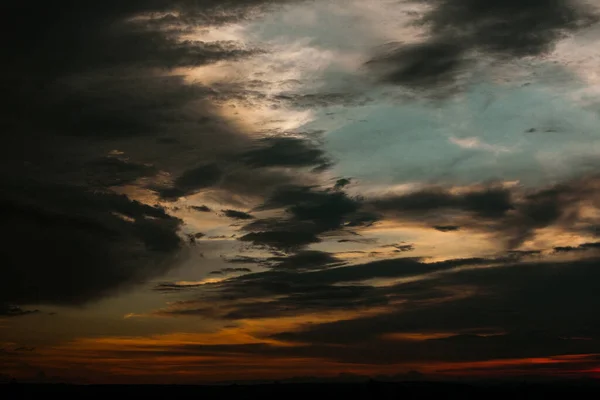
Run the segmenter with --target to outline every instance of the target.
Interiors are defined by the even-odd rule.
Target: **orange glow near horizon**
[[[69,379],[75,382],[98,383],[132,382],[137,383],[197,383],[236,380],[274,380],[305,376],[320,377],[334,377],[340,374],[352,374],[364,376],[386,375],[391,376],[418,370],[427,379],[470,377],[507,377],[539,372],[553,376],[570,376],[577,374],[596,377],[600,371],[595,365],[594,354],[579,354],[560,356],[517,359],[501,359],[473,362],[400,362],[387,365],[347,363],[325,357],[305,356],[285,354],[286,350],[300,345],[274,340],[260,339],[250,334],[252,326],[240,328],[227,328],[217,332],[201,334],[185,333],[174,333],[149,337],[117,337],[83,338],[59,345],[39,348],[34,351],[17,353],[2,357],[5,362],[5,372],[21,379],[29,379],[42,370],[46,375]],[[448,334],[416,334],[388,334],[385,339],[418,341],[446,337]],[[568,368],[572,362],[583,365],[575,369]],[[247,346],[268,346],[254,349]]]

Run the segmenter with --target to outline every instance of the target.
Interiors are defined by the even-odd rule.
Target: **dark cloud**
[[[204,205],[200,206],[191,206],[192,209],[196,211],[203,212],[210,212],[212,211],[208,206]]]
[[[351,197],[339,189],[322,189],[308,186],[286,185],[275,189],[258,210],[268,210],[285,209],[286,216],[256,220],[243,227],[243,231],[252,232],[242,236],[240,240],[259,246],[290,252],[297,251],[310,244],[321,242],[319,235],[342,230],[346,227],[365,226],[377,219],[374,214],[361,211],[361,199]]]
[[[214,184],[218,174],[209,165],[249,146],[251,141],[230,127],[215,113],[210,101],[211,88],[186,84],[182,76],[173,76],[171,69],[178,66],[187,67],[251,55],[254,50],[246,50],[231,42],[180,41],[180,35],[187,27],[219,24],[248,16],[257,7],[279,3],[275,1],[175,1],[154,0],[124,4],[116,1],[99,2],[89,6],[66,2],[32,8],[12,2],[2,6],[7,19],[7,28],[14,36],[4,54],[8,61],[1,66],[4,94],[10,105],[2,122],[7,139],[4,143],[3,168],[22,168],[24,160],[30,164],[31,174],[40,171],[52,175],[69,173],[68,180],[85,179],[75,173],[83,168],[92,174],[96,185],[129,183],[137,177],[133,166],[153,166],[158,171],[163,170],[178,180],[164,195],[175,197]],[[126,164],[110,160],[97,161],[116,148],[128,157]],[[143,168],[137,170],[139,177],[146,176],[153,171]],[[15,149],[28,149],[26,156]]]
[[[88,181],[91,186],[107,187],[116,186],[132,183],[141,178],[155,175],[157,172],[153,166],[135,163],[116,157],[104,157],[87,163],[85,167]]]
[[[251,269],[247,268],[221,268],[223,269],[212,271],[209,273],[212,275],[221,275],[229,273],[248,273],[252,272]]]
[[[435,229],[442,232],[449,232],[461,230],[459,226],[451,225],[438,225],[433,227]]]
[[[210,308],[198,307],[200,303],[187,303],[185,308],[176,308],[172,310],[165,310],[159,311],[159,315],[180,316],[205,316],[229,320],[265,318],[292,316],[306,313],[367,308],[388,304],[385,296],[379,295],[372,287],[355,285],[349,286],[331,286],[313,285],[310,290],[291,289],[287,294],[276,299],[260,299],[235,303],[231,302],[227,303],[221,302]],[[270,290],[277,291],[277,283],[270,284],[265,282],[265,286],[261,288],[255,287],[254,294],[258,295],[260,290],[266,291]]]
[[[258,257],[240,256],[230,258],[226,258],[227,263],[240,264],[258,264],[264,261],[266,259]]]
[[[224,268],[220,270],[227,273],[232,272],[250,272],[252,271],[248,268]]]
[[[512,250],[507,252],[507,257],[521,258],[526,257],[537,256],[541,256],[542,252],[541,250]]]
[[[294,316],[302,313],[369,308],[388,304],[385,296],[378,295],[374,289],[367,286],[315,286],[309,291],[293,293],[279,299],[240,304],[233,307],[219,317],[233,320],[242,319],[273,317]]]
[[[160,292],[167,293],[174,292],[178,292],[183,290],[187,288],[185,287],[177,284],[169,283],[160,283],[153,288],[153,290]]]
[[[289,254],[277,252],[273,252],[274,256],[268,257],[257,257],[239,256],[225,260],[230,263],[245,263],[258,264],[264,267],[274,269],[296,271],[303,271],[323,269],[345,264],[333,254],[325,252],[313,250],[300,250],[292,254]]]
[[[332,254],[326,252],[311,250],[313,251],[302,251],[286,257],[272,257],[267,259],[271,268],[286,270],[314,270],[333,267],[341,265],[344,263]]]
[[[600,338],[600,326],[592,310],[598,302],[594,294],[598,290],[595,277],[598,273],[596,266],[597,258],[572,262],[513,263],[493,268],[459,270],[430,279],[395,286],[389,290],[395,296],[410,300],[395,311],[379,315],[329,323],[308,327],[304,331],[285,333],[276,337],[304,342],[339,342],[341,333],[347,342],[359,342],[372,339],[386,333],[438,332],[476,332],[482,329],[499,333],[506,332],[531,338],[589,337]],[[513,349],[511,356],[517,357],[519,351],[526,357],[528,345]]]
[[[512,251],[501,257],[458,259],[434,263],[424,263],[417,259],[405,258],[316,270],[308,268],[273,269],[269,271],[248,274],[209,285],[200,302],[193,301],[160,311],[160,315],[199,316],[229,320],[271,318],[341,310],[358,312],[352,317],[332,322],[307,324],[293,331],[275,333],[269,338],[295,343],[295,346],[275,346],[265,343],[256,348],[233,347],[226,350],[201,346],[190,351],[216,355],[224,351],[243,355],[260,354],[285,357],[306,356],[343,362],[380,365],[407,362],[466,362],[597,353],[600,349],[600,327],[594,312],[598,304],[597,258],[567,262],[538,258],[532,262],[531,256],[542,257],[538,251]],[[371,286],[366,282],[378,278],[410,278],[391,285]],[[210,308],[203,306],[207,296],[214,296]],[[380,307],[379,313],[361,314],[361,310],[374,310]],[[424,334],[423,339],[410,338],[416,333]],[[427,334],[442,335],[438,338],[426,339]],[[595,244],[581,247],[596,248]]]
[[[132,284],[164,272],[170,259],[178,252],[181,242],[177,232],[181,221],[166,214],[162,209],[149,206],[109,192],[95,192],[72,186],[43,185],[21,179],[10,188],[5,184],[6,193],[1,197],[3,226],[6,233],[1,252],[4,261],[3,278],[0,284],[0,301],[21,304],[47,303],[64,304],[79,304],[96,299],[126,284]]]
[[[553,248],[554,252],[559,253],[564,253],[581,251],[594,250],[600,249],[600,243],[595,242],[593,243],[585,243],[578,246],[561,246],[555,247]]]
[[[512,235],[510,246],[515,246],[530,238],[536,230],[554,225],[561,225],[567,228],[572,228],[573,223],[578,219],[580,202],[588,200],[594,202],[597,195],[597,190],[595,186],[596,177],[587,178],[561,183],[549,188],[543,189],[527,195],[516,204],[518,211],[512,219],[506,221],[504,230]]]
[[[365,264],[352,265],[341,268],[337,268],[324,270],[303,274],[294,278],[297,283],[305,282],[309,283],[313,282],[321,284],[334,284],[342,282],[359,282],[365,280],[377,278],[394,278],[430,272],[451,267],[447,264],[425,264],[414,258],[400,258],[398,259],[383,260]]]
[[[213,318],[236,319],[270,317],[303,314],[315,311],[324,311],[347,308],[359,308],[383,306],[392,298],[398,298],[390,288],[381,289],[360,283],[371,279],[411,277],[450,270],[458,267],[504,263],[507,259],[459,259],[427,264],[412,258],[405,258],[378,261],[364,264],[346,266],[331,254],[312,251],[305,251],[286,257],[271,257],[258,262],[263,266],[270,267],[269,271],[252,273],[205,285],[199,285],[198,289],[205,295],[210,295],[214,306],[210,308],[198,307],[204,300],[181,307],[161,311],[161,315],[205,315]],[[415,293],[403,293],[404,299],[416,301],[420,299],[444,298],[449,295],[448,291],[440,290],[424,293],[415,289]],[[203,292],[208,287],[210,294]],[[169,287],[178,287],[175,283]]]
[[[377,210],[404,213],[417,214],[442,211],[455,209],[469,212],[481,217],[495,219],[504,217],[508,211],[514,209],[514,206],[510,190],[502,188],[490,188],[482,190],[476,190],[465,193],[456,194],[446,190],[435,188],[399,196],[391,196],[372,200],[371,203]]]
[[[340,190],[349,185],[352,183],[352,180],[347,178],[341,178],[336,181],[336,182],[333,189],[336,190]]]
[[[259,257],[237,256],[225,260],[229,263],[255,264],[276,270],[305,271],[316,270],[335,267],[345,264],[333,254],[325,252],[313,250],[301,250],[292,254],[281,253],[271,257]]]
[[[532,332],[527,334],[521,333],[497,334],[458,334],[436,339],[413,340],[409,339],[382,339],[346,345],[304,342],[291,346],[283,346],[264,343],[218,345],[197,345],[193,344],[168,346],[152,350],[185,357],[230,355],[245,356],[284,357],[306,357],[352,364],[388,365],[419,362],[451,362],[466,363],[465,368],[459,371],[483,372],[487,370],[526,371],[547,368],[562,372],[570,371],[579,372],[588,370],[596,365],[598,361],[596,356],[600,343],[599,339],[560,337]],[[508,365],[490,363],[486,366],[473,368],[466,366],[471,362],[496,360],[523,359],[522,363]],[[542,365],[529,363],[528,358],[545,358],[550,361]],[[252,315],[252,309],[247,315]]]
[[[553,357],[558,362],[560,356],[564,356],[597,352],[600,345],[599,340],[582,340],[541,335],[533,333],[529,335],[517,334],[493,335],[453,335],[440,339],[416,340],[386,340],[358,343],[352,346],[340,346],[323,344],[305,343],[294,346],[273,346],[266,343],[238,345],[192,345],[173,350],[176,354],[193,356],[200,355],[217,355],[221,354],[286,356],[291,357],[308,356],[340,362],[379,365],[418,362],[470,362],[518,358]],[[598,362],[592,355],[587,362],[583,359],[578,366],[589,367]],[[512,365],[514,369],[519,369],[520,365]],[[560,370],[560,365],[551,366]],[[523,368],[527,368],[526,361]]]
[[[392,246],[398,251],[403,252],[407,252],[412,251],[415,249],[414,245],[410,244],[406,245],[398,245]]]
[[[588,234],[595,231],[596,220],[582,218],[580,209],[583,204],[598,208],[600,204],[598,200],[598,177],[594,175],[576,179],[551,186],[528,190],[522,187],[500,188],[494,186],[471,189],[457,193],[443,188],[432,188],[401,195],[391,195],[369,199],[363,202],[363,208],[373,214],[388,218],[395,218],[427,223],[440,231],[450,231],[461,226],[466,229],[482,230],[497,236],[499,240],[511,249],[517,248],[541,229],[553,226],[579,233]]]
[[[218,187],[222,194],[219,198],[220,201],[239,207],[247,207],[247,204],[238,200],[239,196],[243,196],[254,199],[258,202],[262,202],[280,188],[293,184],[314,184],[318,178],[318,174],[313,171],[306,171],[296,168],[250,168],[242,164],[238,164],[238,158],[231,158],[232,164]]]
[[[164,29],[178,24],[182,28],[190,23],[219,24],[219,14],[209,11],[218,4],[212,1],[195,2],[191,1],[173,1],[155,0],[125,4],[112,0],[88,6],[63,1],[56,4],[33,8],[13,2],[2,6],[6,14],[11,16],[10,27],[15,33],[15,46],[10,49],[12,55],[29,68],[37,68],[41,65],[47,65],[51,72],[70,73],[75,70],[140,63],[159,66],[194,65],[210,61],[214,58],[221,59],[232,51],[240,51],[235,47],[223,51],[230,43],[178,42],[170,33],[179,33],[183,29]],[[167,13],[169,18],[151,18],[150,21],[133,19],[135,16]],[[65,51],[63,57],[58,57],[52,52],[61,45]],[[73,17],[88,24],[84,25],[73,23]],[[46,33],[43,37],[35,37],[40,32]],[[240,5],[252,2],[234,1]]]
[[[6,239],[1,251],[4,264],[0,303],[15,304],[41,303],[80,304],[100,298],[123,286],[166,273],[182,247],[178,231],[182,221],[168,215],[163,209],[142,204],[116,192],[131,193],[122,187],[128,185],[154,189],[163,199],[171,200],[209,188],[266,196],[277,184],[293,182],[292,174],[260,173],[250,168],[236,172],[237,156],[245,152],[254,142],[222,119],[211,102],[216,90],[187,82],[184,76],[174,75],[174,68],[185,68],[251,56],[262,50],[227,41],[202,42],[182,39],[190,30],[236,21],[285,1],[235,0],[226,1],[158,0],[130,2],[108,1],[85,3],[62,1],[32,7],[13,1],[0,5],[11,39],[3,51],[5,61],[0,67],[5,107],[1,123],[4,139],[0,154],[0,199]]]
[[[595,20],[591,14],[591,10],[583,6],[581,2],[570,0],[532,0],[526,1],[510,0],[506,1],[494,0],[483,3],[476,0],[432,0],[433,9],[425,15],[422,22],[430,26],[433,35],[440,37],[450,36],[479,50],[513,57],[538,55],[549,50],[555,41],[562,37],[568,32],[579,28]]]
[[[191,234],[187,234],[188,242],[191,244],[196,244],[197,239],[200,239],[206,236],[204,233],[198,232],[197,233]]]
[[[221,169],[216,164],[207,164],[184,171],[181,175],[174,180],[172,186],[163,188],[156,188],[156,190],[164,200],[177,200],[178,198],[198,192],[203,189],[216,185],[220,180],[223,174]]]
[[[236,210],[228,209],[226,210],[222,210],[225,216],[233,219],[242,220],[246,220],[255,219],[253,218],[255,217],[248,213]]]
[[[5,317],[17,317],[22,316],[39,313],[38,309],[32,310],[24,309],[18,306],[8,304],[4,304],[0,303],[0,318]]]
[[[221,169],[216,164],[207,164],[186,171],[174,180],[174,192],[184,195],[205,188],[213,186],[218,182],[222,175]]]
[[[62,134],[119,137],[144,134],[165,128],[163,124],[182,113],[179,105],[197,94],[198,90],[170,85],[157,86],[157,81],[174,80],[158,73],[156,69],[199,65],[249,54],[232,43],[218,42],[180,41],[176,33],[165,31],[162,27],[131,18],[146,13],[176,11],[181,13],[180,22],[203,15],[193,11],[194,5],[192,1],[153,1],[123,5],[115,1],[102,2],[89,7],[65,1],[55,4],[32,8],[12,2],[4,7],[8,28],[15,35],[4,53],[9,62],[3,64],[2,73],[6,96],[11,98],[10,120],[5,122],[12,127],[19,127],[19,121],[34,112],[38,117],[27,124],[42,131]],[[168,96],[163,97],[155,96],[158,89]],[[206,19],[210,19],[210,13],[203,13]]]
[[[282,231],[272,230],[274,231],[252,232],[240,237],[239,240],[253,244],[254,246],[285,250],[286,251],[293,251],[313,243],[317,243],[321,241],[316,235],[310,232],[292,231]]]
[[[528,1],[510,0],[492,0],[483,2],[478,0],[423,0],[430,8],[416,20],[416,24],[428,30],[428,37],[421,43],[406,45],[388,45],[383,54],[376,57],[367,64],[375,69],[383,81],[415,89],[433,89],[437,95],[447,94],[447,89],[454,90],[460,83],[460,78],[463,73],[468,72],[469,64],[475,60],[475,56],[484,56],[509,61],[513,59],[529,56],[540,56],[550,51],[555,43],[569,33],[595,22],[597,18],[589,7],[578,1],[572,0],[532,0]]]
[[[374,69],[381,75],[384,82],[415,88],[432,88],[443,87],[454,84],[457,75],[461,69],[466,67],[467,63],[464,54],[466,50],[463,44],[459,42],[450,42],[441,41],[437,42],[429,42],[407,46],[400,46],[373,59],[367,65]]]
[[[304,138],[286,137],[273,137],[260,140],[257,144],[257,148],[249,151],[242,156],[243,162],[253,167],[308,167],[313,166],[326,165],[330,163],[318,143],[313,143]]]
[[[323,232],[340,228],[354,213],[358,212],[361,206],[359,199],[352,198],[345,193],[340,191],[322,190],[316,190],[309,187],[293,186],[282,188],[276,191],[267,201],[263,207],[264,209],[284,207],[293,220],[313,224],[316,230]]]

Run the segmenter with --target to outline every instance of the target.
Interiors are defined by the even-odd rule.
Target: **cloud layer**
[[[597,13],[592,3],[573,0],[502,1],[498,0],[329,1],[324,4],[297,0],[111,1],[82,4],[62,0],[37,7],[12,2],[1,6],[11,38],[0,71],[4,100],[0,154],[0,202],[4,233],[0,288],[0,356],[13,374],[78,365],[90,376],[133,378],[203,374],[222,377],[243,375],[269,377],[308,372],[396,373],[418,369],[435,374],[500,374],[531,369],[538,373],[587,373],[598,365],[600,326],[597,321],[600,202],[596,134],[597,89],[581,71],[594,62]],[[588,58],[574,57],[581,42],[591,50]]]
[[[383,81],[420,90],[433,90],[434,95],[444,95],[462,85],[461,78],[469,74],[469,66],[489,58],[510,62],[524,57],[539,56],[549,53],[558,40],[575,31],[588,26],[597,20],[597,16],[588,4],[574,0],[537,0],[524,2],[495,0],[482,3],[476,0],[426,0],[419,3],[425,3],[428,8],[415,22],[428,30],[428,36],[423,42],[407,45],[386,46],[385,52],[367,63],[380,71]]]

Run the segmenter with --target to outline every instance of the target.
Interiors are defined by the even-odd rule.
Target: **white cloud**
[[[510,152],[511,150],[504,146],[495,145],[489,144],[483,141],[477,137],[468,137],[464,138],[450,137],[449,141],[454,144],[464,149],[478,149],[493,152],[493,153]]]

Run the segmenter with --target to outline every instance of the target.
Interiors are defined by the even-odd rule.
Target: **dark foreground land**
[[[318,383],[202,386],[174,385],[75,385],[14,384],[0,386],[0,399],[33,399],[56,398],[61,400],[72,399],[110,399],[121,398],[208,399],[295,399],[310,400],[325,399],[329,400],[338,399],[348,400],[355,399],[517,399],[545,399],[549,398],[594,399],[600,398],[600,383],[595,382],[575,383],[551,383],[537,384],[513,383],[491,384],[434,383],[428,382],[402,383],[367,382],[369,383]]]

